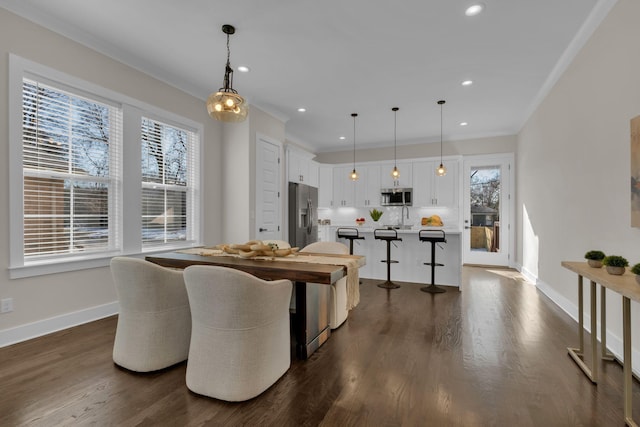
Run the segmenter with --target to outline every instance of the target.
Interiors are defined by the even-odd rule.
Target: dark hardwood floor
[[[462,293],[453,287],[443,294],[432,295],[418,291],[421,285],[404,283],[399,289],[385,291],[366,279],[361,287],[361,302],[343,326],[308,361],[293,361],[290,370],[272,387],[256,399],[242,403],[228,403],[192,394],[185,386],[186,362],[152,374],[136,374],[114,366],[111,356],[116,321],[114,317],[0,349],[0,426],[43,426],[74,425],[116,426],[546,426],[623,426],[622,369],[617,363],[603,362],[601,383],[594,387],[567,354],[566,346],[578,344],[577,324],[531,285],[524,284],[515,271],[464,267]],[[634,412],[640,420],[640,387],[634,384]]]

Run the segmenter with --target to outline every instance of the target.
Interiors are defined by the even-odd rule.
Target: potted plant
[[[602,261],[603,265],[605,265],[608,273],[614,275],[621,275],[625,273],[625,268],[629,265],[627,260],[623,256],[611,255],[605,257]]]
[[[375,209],[370,210],[370,215],[374,222],[377,222],[383,214],[383,212],[378,210],[374,208]]]
[[[635,274],[636,280],[639,285],[640,283],[640,263],[637,263],[639,264],[635,264],[631,269],[631,272]]]
[[[605,256],[604,252],[597,250],[591,250],[587,252],[586,252],[584,256],[587,260],[589,266],[595,268],[601,268],[602,266],[602,261],[605,257]]]

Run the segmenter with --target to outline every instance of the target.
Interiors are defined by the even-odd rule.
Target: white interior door
[[[282,238],[281,221],[281,210],[280,155],[281,149],[280,144],[270,141],[263,137],[257,136],[256,153],[256,238],[260,240],[274,240]]]
[[[510,254],[513,246],[511,232],[513,201],[511,195],[513,154],[498,156],[481,156],[465,158],[464,162],[463,245],[463,264],[509,266],[510,260]]]

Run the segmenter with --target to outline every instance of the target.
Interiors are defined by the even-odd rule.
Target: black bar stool
[[[354,240],[364,240],[365,237],[359,235],[359,230],[355,228],[349,227],[342,227],[337,229],[337,237],[347,239],[349,240],[349,254],[353,256],[353,248]]]
[[[446,292],[446,290],[435,285],[435,268],[438,266],[445,266],[441,263],[436,263],[435,249],[436,243],[446,243],[446,236],[444,230],[419,230],[419,240],[423,242],[431,242],[431,262],[426,262],[423,264],[431,266],[431,285],[420,288],[421,291],[431,293],[441,293]]]
[[[392,263],[398,263],[398,260],[391,260],[391,251],[390,247],[392,242],[399,241],[403,240],[397,236],[397,231],[394,229],[389,229],[386,228],[382,229],[374,229],[374,238],[380,240],[386,241],[387,249],[387,254],[386,259],[380,261],[387,263],[387,280],[384,282],[377,285],[379,287],[387,289],[395,289],[401,286],[395,283],[390,280],[390,268]]]

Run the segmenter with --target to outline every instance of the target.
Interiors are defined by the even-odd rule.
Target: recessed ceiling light
[[[466,126],[469,124],[466,122],[462,122],[461,121],[460,126]]]
[[[477,3],[470,6],[465,10],[465,15],[468,16],[474,16],[479,14],[483,11],[485,6],[481,3]]]
[[[306,108],[300,107],[302,108],[298,108],[297,111],[300,112],[306,112]]]
[[[461,85],[465,86],[469,86],[473,84],[473,81],[471,80],[466,80],[462,82]]]
[[[347,138],[344,136],[340,136],[339,138],[340,140],[344,140]]]
[[[246,66],[238,66],[238,71],[245,73],[250,71],[250,68]]]

